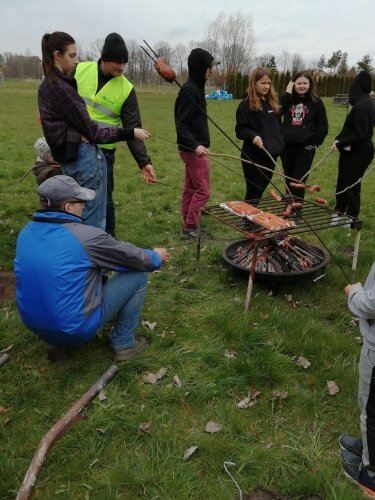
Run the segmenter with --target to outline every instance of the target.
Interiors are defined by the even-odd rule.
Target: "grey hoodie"
[[[359,318],[359,323],[360,331],[363,337],[364,346],[371,350],[375,351],[375,263],[374,263],[368,275],[364,286],[360,285],[354,286],[351,290],[348,297],[348,307],[353,314]]]

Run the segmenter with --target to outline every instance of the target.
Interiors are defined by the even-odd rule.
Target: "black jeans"
[[[109,234],[115,237],[115,208],[113,199],[114,181],[114,174],[115,152],[112,150],[102,148],[106,160],[107,168],[107,191],[106,214],[106,226],[105,231]]]
[[[288,144],[281,156],[283,168],[285,175],[294,179],[301,180],[304,175],[310,170],[315,154],[315,148],[313,145],[295,144]],[[289,186],[290,181],[286,181],[289,188],[292,195],[303,199],[305,194],[305,190],[292,187]],[[308,176],[302,180],[306,183]]]
[[[272,178],[275,165],[265,152],[259,149],[259,151],[255,150],[250,152],[245,151],[241,151],[241,158],[247,160],[251,160],[254,162],[271,170],[271,172],[262,169],[248,163],[242,162],[242,166],[246,184],[246,189],[245,200],[254,202],[254,200],[261,198]],[[273,157],[276,162],[277,156],[273,156]]]
[[[337,179],[336,192],[340,192],[357,181],[361,178],[372,161],[375,152],[360,155],[345,151],[341,151],[338,166],[338,175]],[[335,210],[341,213],[345,213],[349,216],[358,217],[360,209],[360,200],[361,184],[359,183],[343,193],[336,196],[336,203]]]

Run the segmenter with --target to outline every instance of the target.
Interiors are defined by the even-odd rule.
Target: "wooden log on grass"
[[[0,368],[3,365],[9,360],[10,356],[8,354],[4,354],[0,356]]]
[[[30,465],[25,475],[23,482],[17,495],[16,500],[25,500],[29,499],[48,453],[55,441],[68,431],[80,417],[82,410],[91,403],[91,402],[114,376],[118,370],[117,365],[112,365],[79,400],[77,400],[65,414],[53,426],[43,437],[36,450]]]

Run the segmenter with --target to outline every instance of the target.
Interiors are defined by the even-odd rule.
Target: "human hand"
[[[170,253],[168,252],[166,248],[154,248],[153,250],[157,253],[158,253],[162,260],[166,262],[169,262],[170,258]]]
[[[337,151],[338,150],[337,145],[337,144],[339,141],[337,140],[336,139],[330,148],[330,150],[335,151]]]
[[[152,164],[148,164],[141,168],[141,169],[144,181],[147,183],[152,183],[156,182],[156,176]]]
[[[348,284],[344,289],[345,295],[348,296],[349,296],[349,294],[352,289],[353,288],[358,286],[362,286],[361,282],[357,282],[359,283],[352,284]]]
[[[253,140],[253,144],[259,147],[260,148],[264,147],[263,146],[263,142],[260,136],[256,136]]]
[[[286,88],[286,93],[292,94],[293,92],[294,84],[295,83],[291,80],[288,84]]]
[[[196,147],[195,151],[195,155],[199,157],[203,156],[207,156],[210,150],[201,145],[200,145]]]
[[[145,140],[150,138],[151,136],[151,134],[145,130],[140,128],[134,128],[134,135],[135,139],[141,140]]]

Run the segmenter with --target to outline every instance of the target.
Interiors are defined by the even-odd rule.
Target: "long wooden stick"
[[[262,165],[256,163],[252,161],[246,160],[242,158],[233,155],[218,153],[214,153],[210,151],[208,154],[210,156],[214,156],[233,159],[236,160],[253,165],[265,171],[271,172],[272,173],[286,180],[302,184],[304,184],[305,189],[311,187],[307,184],[299,180],[285,175],[280,172],[271,169]]]
[[[91,403],[91,402],[114,376],[118,370],[117,365],[112,365],[79,400],[78,399],[63,417],[54,424],[49,431],[45,434],[35,452],[33,458],[24,478],[23,482],[17,495],[16,500],[25,500],[29,499],[48,453],[54,442],[58,439],[73,426],[80,417],[82,410]]]
[[[4,365],[9,359],[11,357],[7,354],[4,354],[0,356],[0,366]]]

